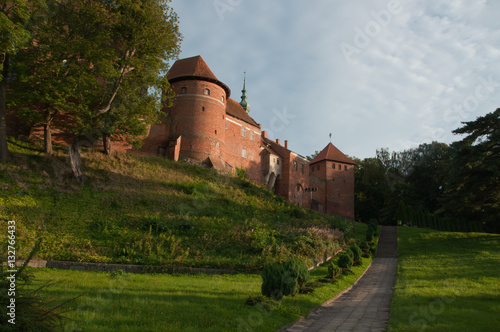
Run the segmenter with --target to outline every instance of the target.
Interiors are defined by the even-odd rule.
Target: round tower
[[[180,136],[180,144],[179,159],[194,159],[200,161],[205,161],[210,157],[213,163],[222,161],[224,157],[226,114],[226,102],[230,95],[230,90],[225,84],[218,80],[204,61],[200,56],[179,60],[173,65],[167,76],[172,88],[176,95],[172,106],[168,110],[169,138],[170,142],[179,141]]]

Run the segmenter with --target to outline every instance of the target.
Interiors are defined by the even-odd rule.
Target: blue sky
[[[471,121],[500,107],[500,19],[500,1],[484,0],[420,0],[348,1],[322,0],[173,0],[171,6],[178,13],[183,37],[181,58],[201,55],[217,77],[231,88],[233,99],[240,101],[244,70],[247,74],[248,100],[251,106],[250,114],[273,139],[289,140],[289,148],[305,156],[328,145],[332,132],[332,143],[345,153],[362,159],[375,156],[375,150],[384,147],[397,151],[436,141],[449,143],[460,138],[450,133],[464,121]]]

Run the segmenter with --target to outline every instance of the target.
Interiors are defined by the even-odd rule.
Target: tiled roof
[[[355,165],[356,163],[349,158],[331,143],[330,143],[309,163],[312,164],[326,160],[339,162],[348,164],[352,164]]]
[[[226,113],[234,117],[250,124],[257,127],[259,126],[257,122],[252,118],[249,115],[240,104],[232,99],[228,98],[227,101]]]
[[[200,79],[209,81],[215,83],[220,86],[225,90],[229,99],[231,92],[228,86],[220,81],[214,74],[206,63],[201,56],[198,56],[177,60],[171,68],[167,74],[167,78],[171,83],[185,79]]]
[[[207,78],[213,80],[218,80],[201,56],[196,56],[193,57],[177,60],[169,71],[167,75],[167,79],[170,80],[181,77],[191,76],[202,77]]]

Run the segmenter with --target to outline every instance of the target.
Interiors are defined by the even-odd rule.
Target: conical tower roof
[[[220,86],[225,90],[227,94],[227,98],[231,97],[230,96],[230,90],[228,86],[220,81],[214,74],[206,63],[200,55],[193,57],[177,60],[171,68],[167,74],[167,78],[171,84],[172,83],[183,80],[203,80],[211,82],[216,84]]]

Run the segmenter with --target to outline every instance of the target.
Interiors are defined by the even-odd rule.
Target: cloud
[[[200,0],[185,1],[174,0],[171,5],[179,13],[184,41],[182,47],[184,57],[201,54],[218,77],[231,87],[233,99],[239,100],[244,70],[247,70],[247,87],[252,116],[265,127],[270,125],[272,111],[285,109],[295,117],[286,128],[276,134],[280,139],[289,139],[291,148],[300,154],[307,155],[323,148],[329,141],[328,134],[333,132],[333,143],[345,153],[362,158],[374,156],[376,148],[387,147],[393,150],[407,149],[434,140],[450,142],[455,138],[450,132],[459,126],[461,121],[469,121],[494,110],[500,106],[498,87],[480,100],[477,106],[461,112],[455,111],[455,106],[471,101],[483,79],[500,80],[500,69],[497,65],[500,55],[500,23],[496,16],[500,9],[500,2],[463,0],[459,1],[419,1],[399,0],[400,10],[390,16],[388,24],[378,20],[376,16],[388,11],[394,0],[336,2],[324,0],[314,2],[249,0],[234,1],[220,0],[225,3],[237,4],[220,19],[212,1]],[[355,46],[357,30],[369,36],[369,43],[352,55],[352,61],[348,61],[340,45],[349,44]]]

